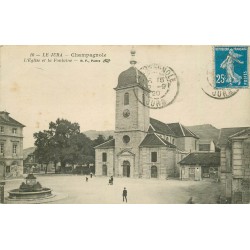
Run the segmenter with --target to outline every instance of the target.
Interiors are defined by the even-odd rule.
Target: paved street
[[[66,198],[54,201],[50,203],[65,204],[122,204],[122,191],[125,186],[128,191],[128,203],[137,204],[178,204],[187,203],[190,197],[193,197],[194,203],[201,204],[207,204],[216,203],[219,193],[219,183],[214,182],[209,180],[197,181],[162,180],[142,179],[120,178],[114,178],[114,185],[108,185],[108,177],[93,177],[92,179],[88,176],[88,182],[85,181],[85,176],[67,175],[62,176],[58,175],[37,175],[37,180],[41,183],[43,187],[50,187],[54,192],[66,195]],[[19,179],[17,180],[7,180],[5,188],[6,196],[8,195],[7,191],[13,189],[18,188],[23,180]]]

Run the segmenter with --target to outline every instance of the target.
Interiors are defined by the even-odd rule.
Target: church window
[[[0,146],[0,153],[3,154],[4,152],[4,143],[1,143]]]
[[[157,152],[151,152],[151,162],[157,162]]]
[[[124,135],[123,137],[123,141],[124,143],[128,143],[130,141],[130,137],[128,135]]]
[[[102,153],[102,162],[107,162],[107,153]]]
[[[124,96],[124,105],[129,105],[129,93],[125,93]]]
[[[142,94],[142,102],[144,106],[145,104],[145,96],[146,95]]]

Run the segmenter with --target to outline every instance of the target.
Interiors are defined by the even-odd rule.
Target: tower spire
[[[130,52],[131,54],[131,58],[130,63],[133,68],[137,62],[135,58],[136,51],[133,45],[132,48]]]

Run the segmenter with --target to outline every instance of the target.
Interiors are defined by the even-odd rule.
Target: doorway
[[[130,177],[130,162],[126,160],[127,161],[123,161],[123,177]]]
[[[189,168],[189,176],[190,180],[194,180],[195,178],[195,169],[196,168],[193,167]]]
[[[156,166],[152,166],[151,169],[151,178],[157,178],[157,167]]]
[[[102,167],[102,174],[103,176],[107,176],[107,166],[105,163]]]

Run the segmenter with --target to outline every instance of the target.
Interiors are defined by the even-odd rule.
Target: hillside
[[[186,126],[189,129],[202,139],[213,139],[216,144],[218,140],[219,132],[220,130],[216,128],[210,124],[204,124],[202,125]]]
[[[216,128],[210,124],[202,124],[204,125],[185,126],[186,127],[189,129],[202,139],[211,139],[215,141],[215,143],[217,142],[220,130]],[[106,139],[110,135],[114,136],[114,132],[113,130],[101,131],[92,130],[89,130],[84,132],[84,134],[86,134],[92,140],[97,138],[99,134],[103,135]]]

